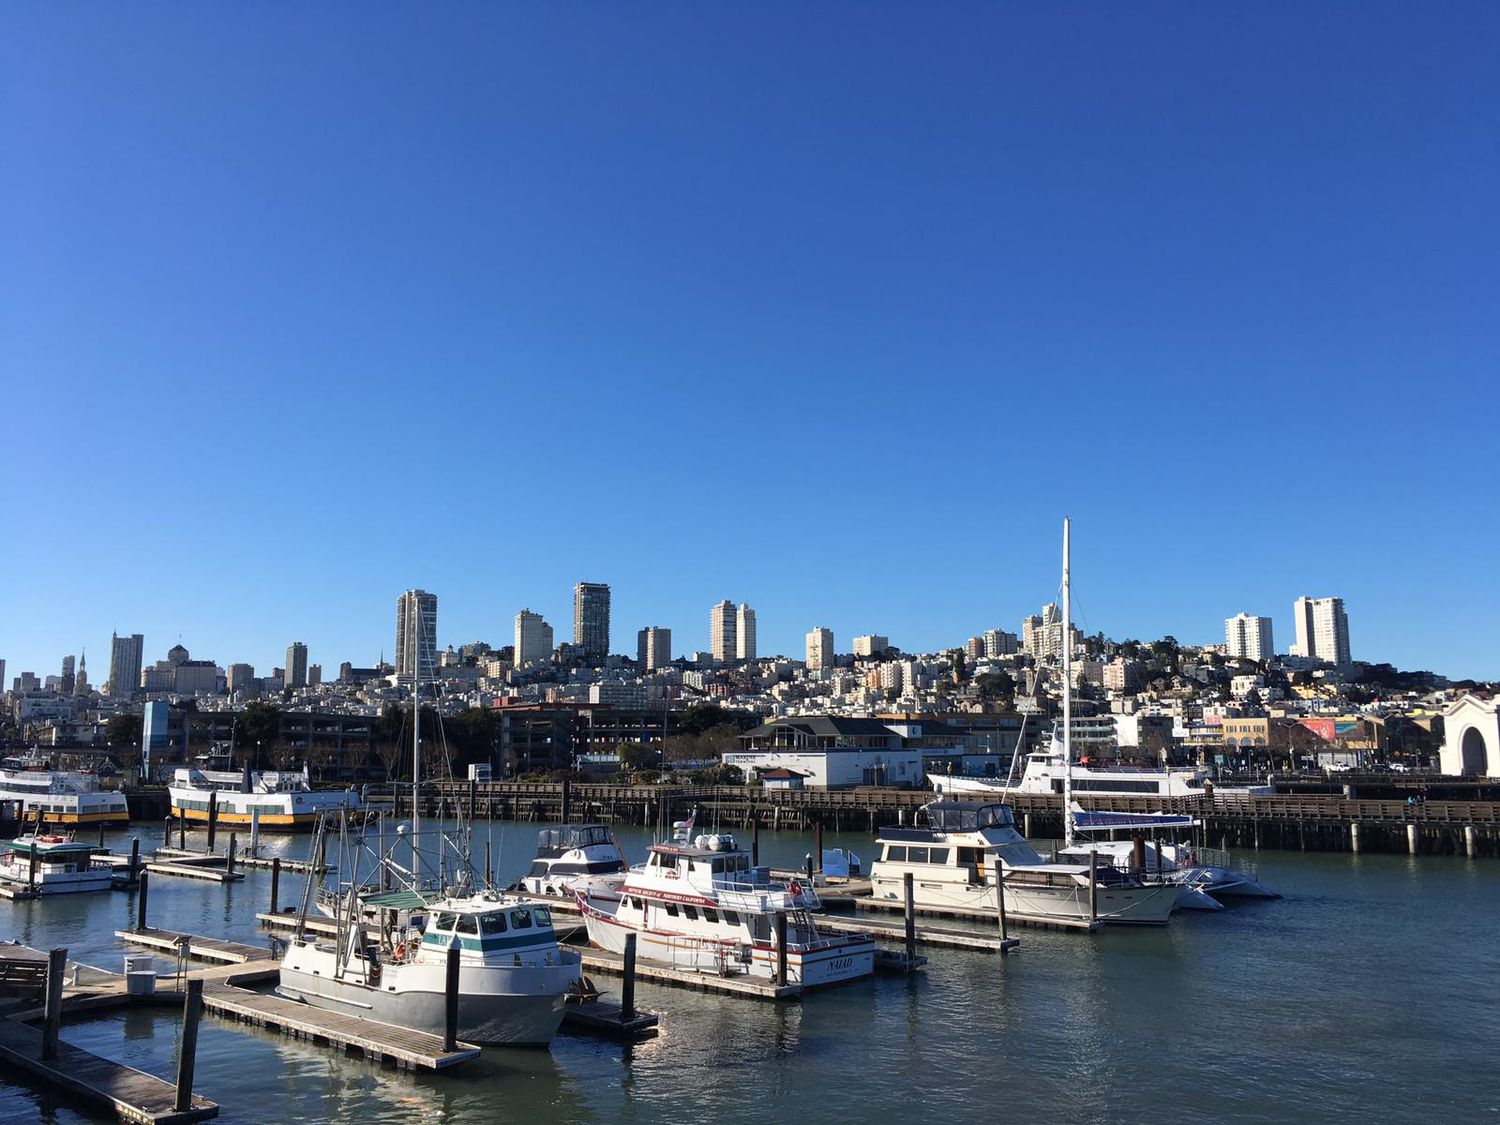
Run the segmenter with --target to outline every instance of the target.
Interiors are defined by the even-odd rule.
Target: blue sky
[[[1018,621],[1056,593],[1061,516],[1074,517],[1077,617],[1090,633],[1221,642],[1223,618],[1240,611],[1271,615],[1284,650],[1297,595],[1345,597],[1355,656],[1458,675],[1500,676],[1493,392],[1500,355],[1497,227],[1500,11],[1494,4],[1204,4],[316,5],[11,5],[0,45],[0,466],[9,517],[0,566],[0,659],[45,674],[82,646],[102,680],[111,630],[144,632],[149,660],[180,639],[198,656],[271,668],[297,638],[326,669],[391,653],[395,596],[415,584],[440,595],[440,642],[509,641],[514,613],[529,605],[568,634],[574,581],[611,582],[617,652],[647,623],[672,626],[677,651],[707,647],[708,607],[725,596],[757,608],[762,650],[799,654],[808,628],[885,633],[906,650],[935,649]]]

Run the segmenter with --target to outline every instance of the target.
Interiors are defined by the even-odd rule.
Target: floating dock
[[[0,1018],[0,1061],[43,1082],[46,1086],[63,1091],[85,1105],[115,1114],[120,1120],[145,1125],[186,1125],[218,1116],[219,1105],[195,1094],[187,1111],[176,1110],[176,1089],[172,1083],[104,1058],[60,1040],[54,1059],[42,1061],[42,1031],[14,1020]]]
[[[1052,918],[1023,914],[1007,911],[1007,922],[1042,929],[1069,930],[1094,933],[1101,930],[1105,924],[1100,920]],[[996,914],[990,911],[971,911],[958,908],[915,907],[915,913],[920,916],[951,918],[982,921],[993,926],[998,924]],[[854,898],[853,903],[856,910],[904,913],[904,903],[894,900],[879,900],[868,898]]]
[[[149,927],[141,930],[117,930],[114,935],[126,943],[164,952],[176,957],[185,947],[189,958],[217,963],[242,965],[251,962],[274,959],[269,949],[231,941]]]
[[[1008,953],[1019,946],[1019,939],[1009,937],[1002,943],[998,936],[992,937],[970,931],[919,925],[914,928],[915,944],[946,948],[973,950],[991,953]],[[895,922],[874,918],[864,918],[854,921],[821,914],[814,917],[819,929],[842,933],[868,933],[877,941],[900,944],[905,942],[905,922]]]
[[[804,990],[801,984],[778,985],[766,978],[744,974],[725,976],[681,968],[639,957],[635,963],[635,977],[654,983],[703,991],[770,1000],[789,1000],[799,998]],[[591,971],[624,976],[624,955],[604,950],[591,948],[581,950],[584,967]]]

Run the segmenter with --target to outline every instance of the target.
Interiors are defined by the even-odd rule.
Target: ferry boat
[[[1207,769],[1191,767],[1169,767],[1123,762],[1082,759],[1071,764],[1071,788],[1073,793],[1094,796],[1134,796],[1185,797],[1203,796],[1211,779]],[[1010,793],[1061,795],[1067,783],[1065,776],[1068,766],[1061,743],[1054,738],[1050,750],[1032,752],[1026,756],[1024,770],[1018,783],[999,779],[928,774],[928,781],[940,796],[985,798]],[[1274,786],[1239,787],[1231,789],[1214,786],[1216,791],[1268,795],[1275,794]]]
[[[787,982],[811,987],[835,984],[872,975],[875,943],[868,934],[826,935],[819,931],[810,913],[821,906],[812,887],[793,879],[786,883],[771,880],[769,868],[751,866],[751,855],[737,848],[733,835],[715,834],[691,837],[683,830],[669,843],[651,845],[646,862],[620,876],[591,879],[573,889],[592,942],[609,951],[624,952],[626,935],[636,933],[639,956],[693,971],[774,978],[778,965],[776,938],[779,916],[785,916]]]
[[[546,1047],[561,1025],[567,995],[582,979],[581,954],[558,947],[549,907],[493,891],[469,895],[446,895],[426,900],[426,931],[413,926],[396,933],[389,944],[367,942],[363,926],[350,921],[360,918],[360,906],[379,905],[374,898],[358,904],[351,894],[333,941],[305,936],[291,940],[281,960],[279,994],[318,1007],[439,1035],[445,1032],[446,961],[450,946],[460,948],[458,1036],[472,1043]]]
[[[28,833],[10,841],[0,841],[0,882],[8,886],[26,888],[41,894],[58,894],[110,890],[115,876],[112,864],[95,860],[92,847],[86,843],[76,842],[68,836]]]
[[[220,827],[250,826],[255,819],[263,830],[308,831],[314,828],[321,812],[334,809],[357,810],[361,800],[354,790],[312,790],[305,764],[301,771],[252,771],[248,765],[241,771],[214,766],[228,766],[228,756],[215,754],[199,759],[201,765],[176,769],[169,789],[171,815],[193,824],[208,824],[210,796],[216,794],[216,818]]]
[[[1081,924],[1097,920],[1114,924],[1165,925],[1175,904],[1177,887],[1143,879],[1106,864],[1096,870],[1092,897],[1089,861],[1048,862],[1016,830],[1011,809],[1005,805],[940,800],[924,807],[926,826],[882,828],[877,834],[882,853],[870,871],[874,899],[904,901],[904,875],[913,874],[913,903],[918,908],[997,914],[997,877],[1003,881],[1007,915],[1019,920]]]
[[[53,770],[45,758],[33,754],[25,757],[10,757],[0,760],[0,802],[13,802],[21,807],[21,819],[33,822],[40,812],[44,823],[67,825],[126,825],[130,820],[124,793],[100,789],[98,776],[90,772]]]
[[[597,824],[570,825],[540,830],[538,837],[537,854],[528,873],[519,880],[518,888],[533,895],[568,896],[572,885],[581,879],[624,874],[629,867],[610,828]]]

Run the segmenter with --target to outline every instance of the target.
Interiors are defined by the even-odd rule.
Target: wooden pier
[[[121,1120],[146,1125],[186,1125],[218,1116],[219,1105],[195,1094],[188,1109],[176,1110],[176,1088],[170,1082],[101,1057],[59,1040],[54,1059],[42,1060],[43,1031],[12,1019],[0,1019],[0,1060],[9,1068],[24,1073],[50,1088],[62,1090],[83,1105],[115,1115]]]
[[[263,948],[226,940],[189,934],[176,931],[148,927],[143,929],[115,931],[115,936],[128,944],[165,952],[175,957],[185,951],[188,958],[218,963],[242,965],[251,962],[274,959],[270,948]]]
[[[444,1049],[443,1037],[319,1008],[279,996],[253,992],[223,984],[211,984],[204,988],[204,1007],[216,1015],[275,1030],[292,1037],[363,1054],[368,1059],[401,1069],[441,1071],[479,1056],[480,1047],[460,1042],[452,1052]]]

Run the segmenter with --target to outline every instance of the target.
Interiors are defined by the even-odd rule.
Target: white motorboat
[[[229,757],[215,753],[200,760],[200,765],[175,770],[169,790],[172,817],[185,819],[189,824],[207,824],[212,800],[217,823],[224,828],[248,827],[257,822],[261,829],[287,831],[312,830],[322,812],[335,809],[358,810],[361,799],[355,790],[313,790],[305,765],[301,771],[253,771],[248,764],[241,771],[227,769]]]
[[[1089,860],[1049,862],[1016,830],[1011,808],[995,803],[940,801],[924,806],[925,826],[882,828],[877,834],[882,853],[871,869],[872,895],[877,900],[904,901],[904,878],[911,873],[914,905],[920,909],[998,914],[997,878],[1002,879],[1007,915],[1022,921],[1083,925],[1096,920],[1113,924],[1165,925],[1175,904],[1178,887],[1140,877],[1104,864],[1097,866],[1091,883]]]
[[[48,895],[110,890],[114,877],[113,864],[95,859],[92,846],[61,835],[28,833],[9,841],[0,841],[0,881],[6,885]]]
[[[460,948],[458,1031],[463,1040],[484,1044],[547,1046],[562,1023],[567,993],[579,984],[582,974],[580,953],[558,947],[549,907],[491,891],[466,897],[450,896],[428,901],[425,932],[414,927],[398,932],[389,946],[366,940],[364,927],[350,922],[354,909],[344,911],[335,941],[303,937],[291,941],[281,961],[279,993],[315,1006],[435,1034],[444,1034],[446,966],[449,947]]]
[[[568,824],[539,831],[537,853],[531,867],[519,882],[519,889],[532,894],[568,897],[572,886],[580,880],[621,875],[629,868],[611,829],[599,824]]]
[[[1208,775],[1204,769],[1166,767],[1098,761],[1073,763],[1071,787],[1074,792],[1096,796],[1144,796],[1183,797],[1203,795]],[[928,781],[941,796],[960,798],[991,798],[1008,793],[1059,795],[1063,793],[1067,766],[1061,743],[1054,739],[1050,750],[1027,754],[1021,778],[1013,784],[1001,779],[929,774]]]
[[[743,974],[774,979],[779,965],[778,935],[784,928],[786,981],[808,987],[836,984],[871,975],[874,962],[874,940],[867,934],[822,934],[811,913],[821,906],[812,887],[797,880],[773,881],[768,868],[751,866],[751,857],[727,834],[698,835],[689,839],[683,831],[671,843],[651,845],[646,862],[620,876],[592,878],[574,889],[591,941],[605,949],[623,953],[627,936],[635,934],[639,956],[680,968],[723,975]]]
[[[40,812],[43,822],[64,825],[126,825],[130,818],[124,793],[101,789],[98,776],[90,772],[53,770],[45,758],[33,753],[23,757],[9,757],[0,762],[0,802],[13,802],[20,806],[21,820],[33,822]]]

